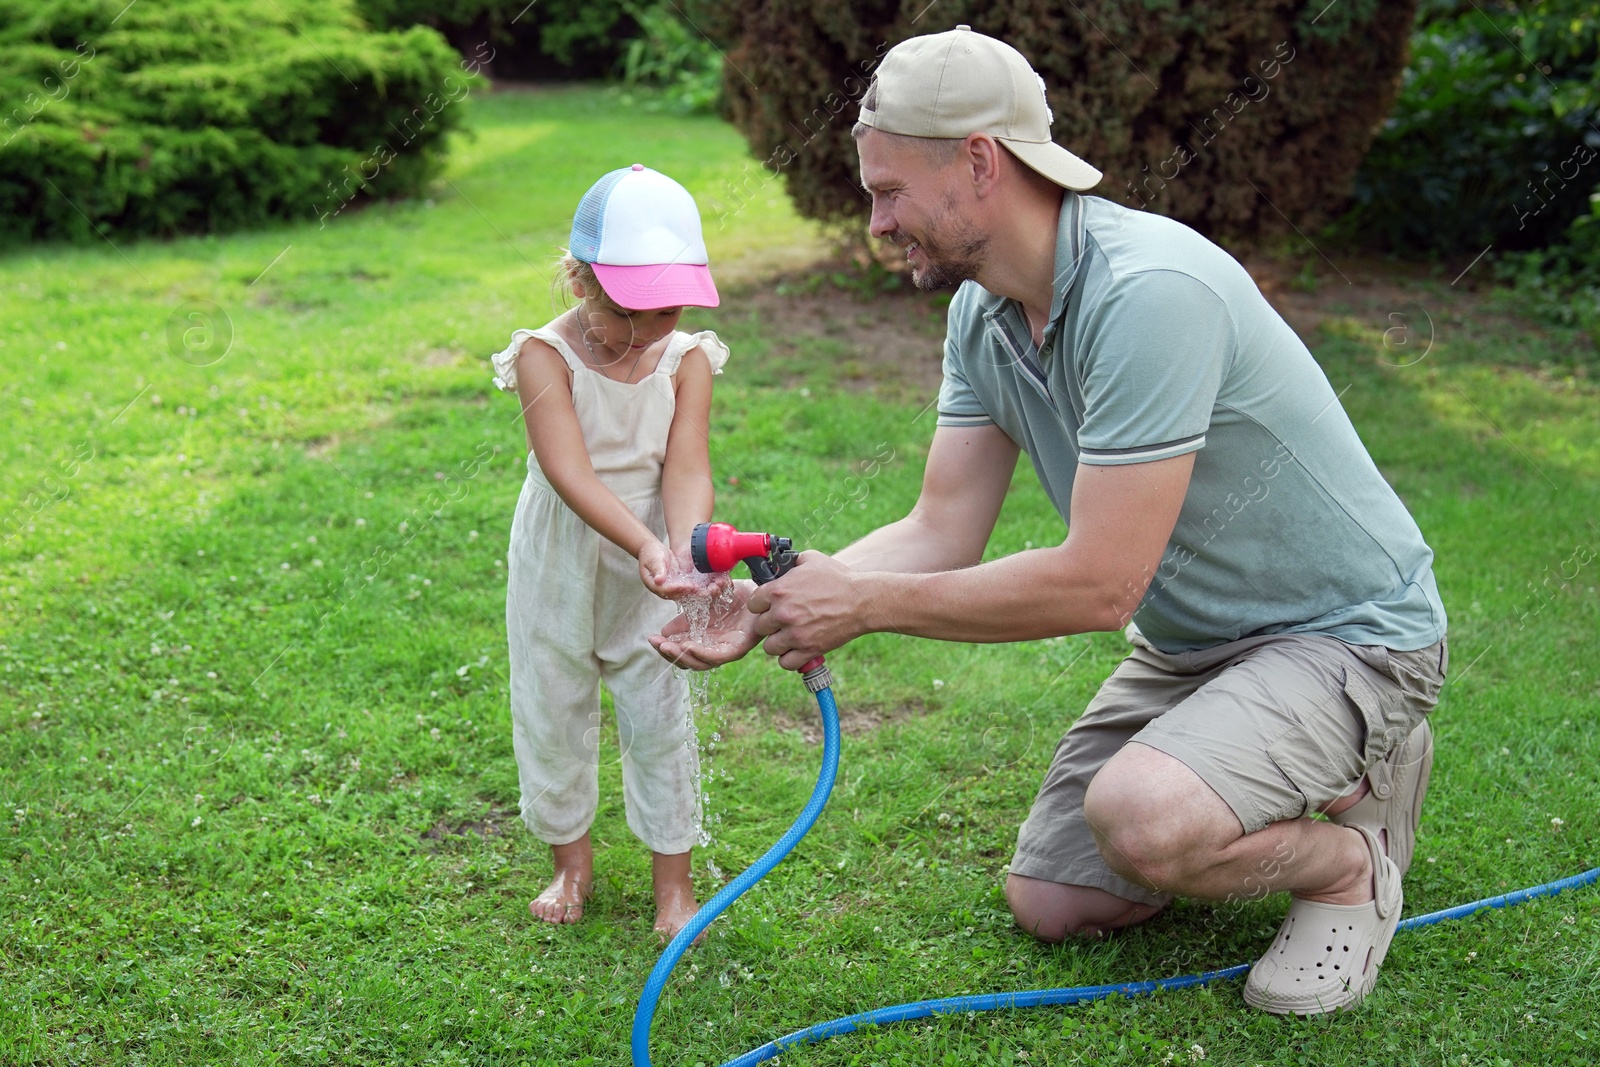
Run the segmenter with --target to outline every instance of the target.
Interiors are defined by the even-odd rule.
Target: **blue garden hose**
[[[673,968],[686,950],[717,916],[750,887],[777,866],[814,825],[827,801],[835,781],[838,763],[839,723],[830,684],[814,690],[824,724],[823,762],[816,785],[811,796],[795,821],[780,839],[752,865],[712,897],[671,940],[646,981],[634,1018],[631,1041],[634,1067],[650,1067],[649,1035],[657,1002]],[[743,1057],[739,1062],[761,1062]]]
[[[1200,973],[1140,982],[949,997],[880,1008],[817,1024],[777,1039],[730,1060],[722,1067],[749,1067],[775,1057],[790,1048],[853,1032],[863,1026],[906,1021],[930,1016],[1002,1009],[1085,1003],[1114,996],[1130,997],[1199,986],[1245,975],[1250,963]],[[634,1067],[650,1067],[649,1036],[658,999],[678,960],[698,936],[738,897],[776,866],[815,824],[832,790],[838,767],[839,722],[830,684],[814,690],[825,728],[822,768],[811,797],[789,830],[760,859],[716,894],[669,943],[648,978],[635,1013],[631,1041]],[[1600,867],[1582,873],[1526,889],[1405,919],[1397,929],[1413,929],[1474,914],[1483,909],[1500,908],[1596,883],[1600,878]]]

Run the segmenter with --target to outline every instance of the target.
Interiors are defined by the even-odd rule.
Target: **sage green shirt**
[[[1057,239],[1055,296],[1041,346],[1035,350],[1020,305],[967,281],[951,304],[938,409],[941,426],[997,425],[1028,454],[1047,493],[1067,523],[1077,465],[1137,464],[1196,452],[1193,474],[1174,532],[1133,620],[1156,648],[1176,654],[1258,634],[1315,631],[1352,643],[1414,651],[1442,639],[1447,622],[1431,568],[1432,554],[1410,514],[1377,470],[1324,374],[1296,334],[1269,305],[1246,271],[1223,250],[1178,221],[1067,192]]]

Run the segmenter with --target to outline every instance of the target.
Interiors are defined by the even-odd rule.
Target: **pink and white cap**
[[[707,265],[708,257],[696,204],[687,190],[672,178],[638,164],[603,175],[579,201],[568,248],[576,259],[590,264],[607,295],[624,309],[641,310],[681,306],[717,307],[720,300]]]

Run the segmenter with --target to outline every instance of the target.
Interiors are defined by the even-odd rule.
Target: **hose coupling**
[[[824,689],[831,688],[833,684],[833,679],[830,668],[824,663],[819,662],[816,666],[803,670],[802,679],[808,690],[814,694]]]

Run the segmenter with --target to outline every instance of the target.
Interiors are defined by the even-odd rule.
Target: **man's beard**
[[[913,283],[923,291],[935,291],[955,287],[964,281],[975,279],[985,257],[990,237],[967,224],[954,221],[952,212],[947,211],[940,216],[938,223],[949,221],[949,239],[926,237],[915,242],[923,258],[924,264],[920,269],[913,268]]]

